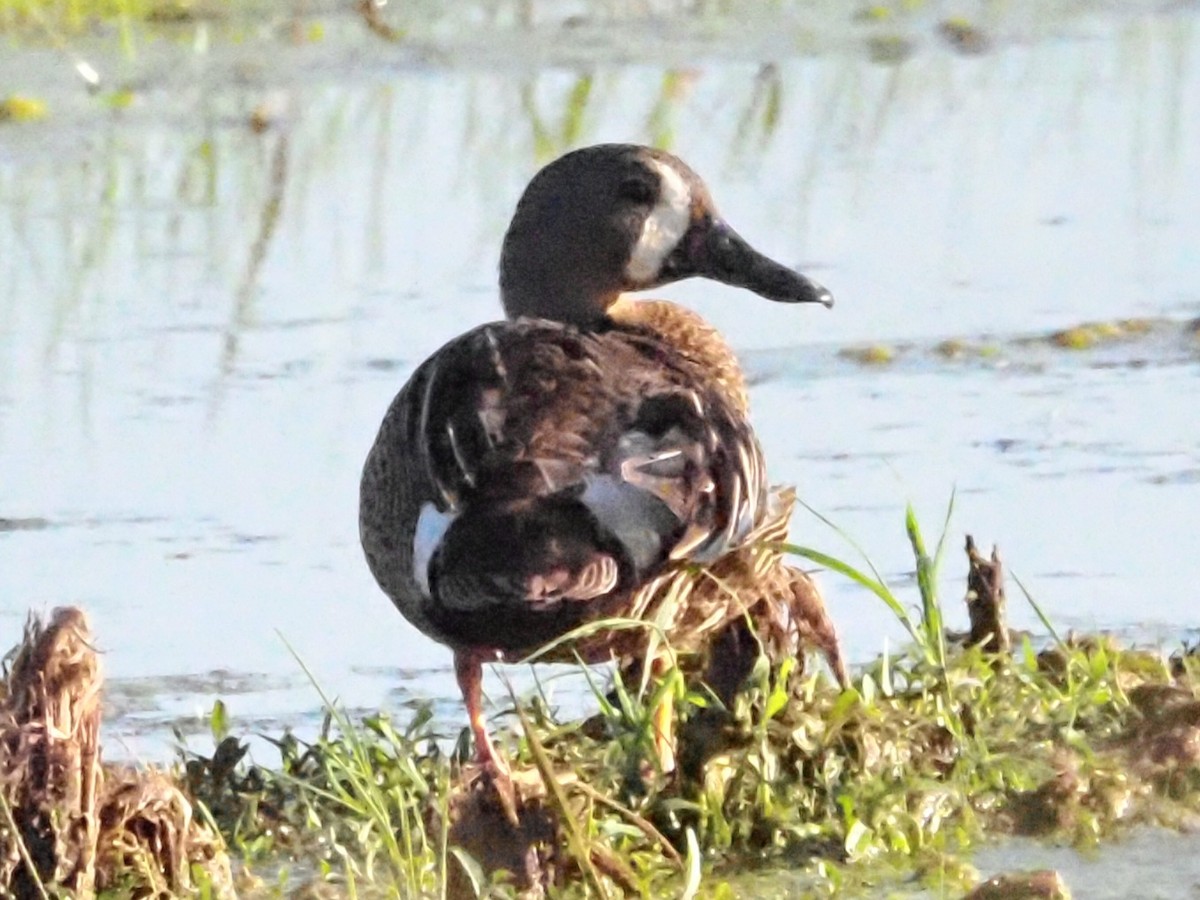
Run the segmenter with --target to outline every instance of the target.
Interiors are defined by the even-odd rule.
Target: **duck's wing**
[[[617,331],[594,334],[537,319],[481,326],[450,343],[421,366],[392,404],[364,470],[360,519],[364,549],[379,582],[410,619],[433,636],[452,644],[516,649],[532,647],[558,635],[599,611],[619,613],[619,600],[673,558],[708,559],[737,542],[755,523],[766,495],[761,453],[739,410],[707,382],[705,372],[658,341]]]

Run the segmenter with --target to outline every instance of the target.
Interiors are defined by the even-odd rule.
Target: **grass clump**
[[[384,714],[353,722],[331,705],[317,740],[305,744],[290,734],[271,740],[280,755],[276,767],[269,770],[245,762],[246,747],[217,726],[213,734],[220,738],[212,757],[191,756],[184,764],[188,792],[202,800],[231,847],[249,861],[268,861],[283,884],[289,883],[288,867],[293,863],[318,881],[335,880],[352,892],[360,883],[392,885],[391,895],[410,897],[437,896],[446,880],[448,807],[451,768],[429,726],[432,713],[425,707],[401,729]]]
[[[219,701],[210,716],[216,750],[184,760],[181,789],[166,773],[106,766],[99,758],[100,672],[85,618],[78,610],[58,610],[48,628],[31,623],[0,694],[0,885],[19,896],[233,896],[226,847],[241,858],[241,896],[486,897],[746,896],[845,893],[907,883],[953,895],[978,881],[967,854],[987,836],[1021,833],[1091,847],[1133,823],[1194,827],[1200,808],[1200,651],[1188,646],[1172,654],[1126,648],[1104,636],[1058,638],[1047,619],[1045,643],[1010,633],[1003,623],[1003,581],[999,554],[985,560],[968,538],[970,633],[949,635],[936,589],[946,533],[931,550],[911,509],[904,522],[916,567],[917,602],[906,604],[867,561],[862,569],[812,549],[790,548],[868,588],[908,629],[912,642],[901,653],[880,655],[847,683],[805,667],[803,655],[769,659],[747,626],[743,645],[730,639],[704,663],[710,677],[726,664],[739,674],[740,690],[720,693],[678,667],[656,679],[616,672],[611,688],[595,687],[597,713],[585,721],[563,720],[542,696],[512,702],[503,743],[514,772],[511,798],[469,762],[467,741],[440,733],[429,707],[400,724],[383,714],[352,720],[322,696],[328,713],[319,734],[307,743],[288,733],[271,740],[279,757],[268,769],[253,763]],[[668,774],[655,767],[654,724],[668,698],[674,707],[677,768]],[[1054,888],[1053,872],[1028,875]]]
[[[221,841],[194,813],[193,807],[168,774],[151,769],[136,770],[104,764],[100,758],[101,670],[87,618],[80,610],[68,607],[55,610],[47,622],[31,615],[22,640],[6,657],[0,687],[0,895],[27,898],[111,896],[118,897],[172,896],[196,893],[209,897],[232,897],[229,861]]]
[[[847,691],[791,662],[759,665],[732,709],[717,708],[703,690],[688,690],[680,707],[681,772],[668,780],[646,770],[642,726],[649,701],[621,688],[596,717],[582,723],[559,721],[540,700],[518,705],[520,728],[508,744],[514,769],[540,772],[552,789],[531,802],[537,808],[520,832],[491,817],[492,838],[540,855],[535,872],[566,896],[676,895],[690,879],[714,891],[752,871],[799,871],[811,890],[849,889],[892,873],[897,880],[916,874],[944,886],[965,887],[975,876],[961,856],[990,834],[1029,834],[1091,847],[1130,823],[1180,824],[1200,810],[1200,670],[1195,657],[1122,649],[1110,640],[1087,638],[1039,652],[1025,639],[1010,658],[951,645],[944,671],[916,650],[875,660]],[[486,790],[461,786],[456,755],[444,753],[427,711],[400,730],[384,716],[353,723],[342,719],[310,746],[289,738],[278,743],[282,762],[271,771],[241,764],[223,773],[209,766],[191,786],[210,805],[227,838],[256,866],[286,858],[347,891],[374,888],[389,896],[435,896],[456,877],[502,897],[520,882],[491,879],[450,831],[455,809]]]
[[[964,890],[978,879],[964,854],[991,834],[1029,834],[1090,847],[1132,823],[1183,824],[1200,812],[1200,661],[1192,648],[1172,654],[1124,648],[1105,637],[1054,639],[1044,647],[1019,636],[1011,652],[992,652],[947,636],[935,587],[944,539],[930,555],[911,509],[905,521],[918,572],[919,614],[911,613],[868,565],[868,573],[811,550],[801,551],[872,590],[909,629],[913,644],[898,655],[884,654],[862,669],[847,690],[794,657],[773,664],[760,655],[735,700],[726,707],[703,685],[674,673],[658,687],[639,691],[618,678],[608,693],[597,689],[599,712],[585,722],[562,721],[541,698],[514,703],[508,753],[520,787],[523,804],[518,821],[505,819],[485,781],[468,777],[463,742],[450,754],[427,709],[401,728],[382,715],[355,723],[334,712],[315,743],[281,738],[278,768],[258,769],[227,748],[231,766],[193,759],[191,788],[208,803],[223,831],[255,871],[287,859],[302,860],[307,877],[352,896],[508,896],[533,886],[557,896],[737,896],[751,879],[786,878],[789,891],[849,891],[885,880],[918,880],[944,891]],[[676,692],[679,770],[669,777],[653,770],[648,725],[663,691]]]

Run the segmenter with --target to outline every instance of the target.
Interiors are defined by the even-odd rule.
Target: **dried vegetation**
[[[0,887],[16,897],[47,897],[64,893],[82,897],[118,889],[125,897],[185,895],[202,886],[209,895],[224,893],[230,883],[229,864],[219,837],[195,819],[192,804],[165,772],[104,767],[99,754],[101,671],[85,615],[75,608],[56,609],[47,626],[31,617],[22,642],[9,658],[0,710]]]

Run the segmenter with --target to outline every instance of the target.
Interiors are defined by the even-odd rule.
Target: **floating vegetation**
[[[1163,318],[1128,318],[1080,323],[1067,328],[1035,334],[1005,337],[984,334],[971,337],[950,337],[931,343],[876,343],[843,347],[836,352],[839,358],[864,366],[920,365],[930,359],[989,367],[1038,367],[1047,365],[1047,351],[1068,351],[1063,358],[1075,355],[1074,351],[1095,351],[1078,355],[1081,362],[1097,366],[1162,364],[1192,357],[1195,339],[1200,336],[1200,320],[1189,322]]]
[[[957,359],[962,358],[973,352],[975,348],[964,339],[950,338],[941,341],[934,346],[933,352],[937,355],[947,359]]]
[[[43,28],[66,27],[77,31],[92,23],[111,20],[136,20],[172,23],[185,22],[221,15],[229,5],[221,0],[0,0],[0,25],[40,24]]]
[[[997,358],[1002,353],[1002,346],[993,340],[982,338],[975,340],[969,340],[961,338],[947,338],[933,345],[931,351],[934,355],[946,360],[988,360]]]
[[[841,358],[850,360],[863,365],[882,365],[890,363],[896,358],[896,349],[884,344],[871,344],[867,346],[842,348],[838,354]]]
[[[45,102],[38,99],[14,94],[0,100],[0,123],[11,122],[29,122],[38,121],[46,118],[48,111]]]
[[[966,19],[960,18],[948,18],[938,24],[938,33],[943,40],[957,52],[967,55],[978,55],[986,52],[992,48],[992,42],[984,30]]]
[[[123,110],[132,107],[137,99],[138,95],[132,88],[124,87],[110,91],[102,96],[102,102],[112,110]]]
[[[903,35],[897,34],[883,34],[869,37],[866,43],[868,57],[872,62],[884,65],[898,65],[913,56],[917,48],[913,40]]]
[[[1109,321],[1086,322],[1051,334],[1049,339],[1054,345],[1066,349],[1088,349],[1103,343],[1128,339],[1147,334],[1151,331],[1153,323],[1145,319],[1124,319]]]

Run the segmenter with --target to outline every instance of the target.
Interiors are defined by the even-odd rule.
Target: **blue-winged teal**
[[[507,321],[480,326],[451,341],[421,365],[391,404],[364,467],[360,500],[360,535],[371,571],[401,612],[425,634],[451,647],[480,762],[505,772],[485,729],[481,699],[481,663],[519,659],[592,619],[645,612],[646,585],[670,575],[675,561],[712,561],[740,545],[765,519],[768,503],[762,454],[749,424],[744,381],[734,355],[720,335],[697,314],[665,301],[634,300],[623,295],[697,275],[739,286],[778,302],[831,304],[825,288],[756,252],[717,215],[707,189],[692,169],[667,152],[616,143],[573,151],[541,169],[524,192],[503,242],[499,279]],[[587,660],[602,658],[616,643],[601,633],[573,646]],[[723,625],[742,612],[735,607],[691,616],[695,628]]]

